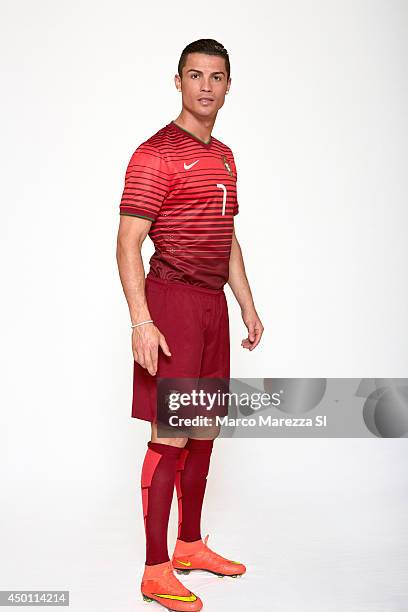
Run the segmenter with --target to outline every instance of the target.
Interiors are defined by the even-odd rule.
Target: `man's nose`
[[[211,82],[210,77],[206,78],[205,76],[202,80],[202,84],[201,89],[203,91],[210,92],[211,90]]]

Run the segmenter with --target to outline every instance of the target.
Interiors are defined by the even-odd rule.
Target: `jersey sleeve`
[[[169,175],[166,161],[160,151],[147,143],[143,143],[136,150],[131,157],[126,170],[124,187],[120,203],[120,214],[139,217],[148,219],[153,222],[155,221],[169,190]]]
[[[239,207],[237,191],[237,170],[234,157],[232,152],[232,150],[230,154],[231,156],[231,165],[234,177],[235,177],[236,186],[234,195],[233,212],[233,216],[237,215],[239,212]]]

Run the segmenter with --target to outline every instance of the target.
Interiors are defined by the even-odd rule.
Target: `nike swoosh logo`
[[[153,593],[153,595],[163,598],[167,599],[176,600],[187,602],[192,602],[197,600],[197,599],[196,595],[190,592],[190,596],[181,596],[166,594],[161,594]]]
[[[191,566],[191,562],[185,562],[178,560],[174,560],[178,563],[182,564],[186,566]]]
[[[187,170],[191,169],[196,163],[198,163],[199,160],[196,160],[196,161],[188,165],[184,162],[184,169]]]

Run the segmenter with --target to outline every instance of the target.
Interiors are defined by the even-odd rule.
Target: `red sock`
[[[178,538],[187,542],[195,541],[201,539],[201,532],[200,528],[202,507],[206,485],[206,480],[209,469],[210,459],[214,440],[200,440],[189,438],[180,455],[175,482],[177,491],[179,519]]]
[[[167,534],[169,517],[174,488],[177,463],[182,448],[160,443],[149,441],[141,473],[142,503],[146,537],[146,565],[153,565],[169,561],[167,545]]]

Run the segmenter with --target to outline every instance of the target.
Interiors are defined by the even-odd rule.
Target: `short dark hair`
[[[187,45],[182,52],[178,65],[178,73],[181,78],[182,76],[182,70],[186,63],[188,54],[193,53],[203,53],[203,54],[219,56],[224,58],[227,72],[227,80],[230,76],[230,64],[228,52],[222,44],[213,39],[199,39]]]

